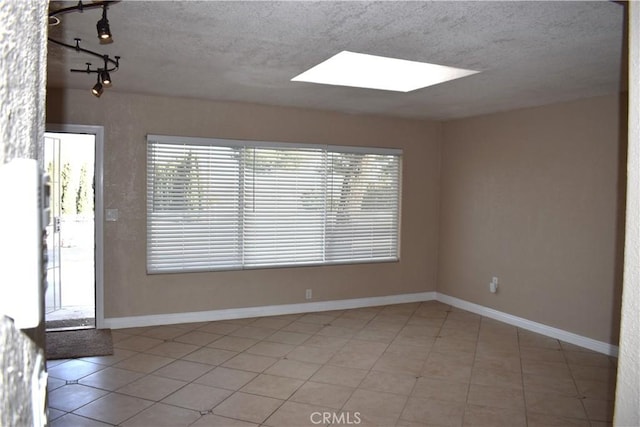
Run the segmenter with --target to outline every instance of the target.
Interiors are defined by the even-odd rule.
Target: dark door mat
[[[85,330],[63,331],[54,331],[46,333],[46,352],[48,360],[73,358],[99,356],[113,355],[113,345],[110,329],[83,329]]]

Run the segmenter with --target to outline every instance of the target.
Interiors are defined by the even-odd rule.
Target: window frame
[[[375,263],[395,263],[400,261],[402,203],[403,149],[394,148],[308,143],[282,142],[275,142],[259,140],[248,140],[160,135],[154,134],[147,134],[146,159],[145,224],[147,229],[146,244],[146,269],[148,275],[200,272],[233,271],[279,268],[310,267]],[[241,181],[238,186],[239,214],[239,244],[241,260],[238,264],[222,266],[208,266],[200,268],[182,268],[166,269],[150,267],[150,215],[153,203],[149,199],[151,193],[149,180],[150,174],[149,168],[152,164],[150,149],[153,143],[160,144],[194,146],[213,146],[233,148],[240,150],[250,148],[322,150],[327,157],[329,153],[336,153],[393,156],[397,158],[396,196],[395,217],[395,256],[386,258],[364,258],[345,260],[327,260],[325,254],[322,261],[283,263],[254,265],[246,264],[243,255],[245,240],[243,236],[244,228],[244,204],[243,200],[245,179],[241,176],[246,172],[247,168],[239,162]],[[324,211],[324,227],[327,228],[329,208],[325,204]],[[326,243],[322,252],[327,251]],[[325,175],[328,168],[325,164]],[[325,193],[329,187],[325,187]],[[327,238],[325,233],[323,240]]]

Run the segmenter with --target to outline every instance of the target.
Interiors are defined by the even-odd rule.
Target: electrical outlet
[[[306,289],[305,296],[306,299],[308,300],[312,299],[312,289]]]

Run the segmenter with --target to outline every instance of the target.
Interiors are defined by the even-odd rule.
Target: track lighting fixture
[[[102,82],[102,84],[106,87],[110,87],[111,85],[111,79],[109,73],[106,71],[102,71],[100,74],[100,78]]]
[[[92,94],[97,97],[99,98],[102,94],[104,90],[103,87],[103,86],[100,80],[100,74],[98,74],[96,83],[93,87],[92,90]]]
[[[109,67],[108,66],[108,62],[105,58],[104,65],[104,67],[100,73],[99,72],[99,77],[102,83],[105,87],[110,87],[112,83],[110,75],[108,71]]]
[[[112,36],[109,25],[109,22],[107,18],[107,6],[105,3],[103,6],[102,18],[98,21],[96,25],[98,36],[101,41],[106,41],[111,40]]]
[[[86,62],[86,68],[82,69],[70,69],[71,72],[81,72],[89,74],[93,73],[97,74],[97,81],[91,91],[93,95],[99,98],[102,94],[105,88],[111,87],[112,83],[110,73],[119,70],[119,55],[112,58],[106,54],[100,54],[91,50],[80,47],[81,38],[75,38],[75,44],[73,45],[62,42],[49,37],[49,41],[58,45],[94,56],[102,59],[104,66],[101,68],[93,68],[90,62]],[[72,12],[82,12],[86,9],[102,8],[102,18],[97,22],[96,27],[99,40],[103,43],[112,41],[112,36],[107,15],[107,8],[110,3],[116,3],[120,0],[113,1],[106,1],[94,2],[85,6],[80,0],[76,6],[64,8],[49,12],[49,20],[57,25],[60,21],[56,15]]]

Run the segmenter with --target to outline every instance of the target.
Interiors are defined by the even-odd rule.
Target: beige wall
[[[315,301],[321,301],[433,291],[438,292],[611,344],[617,343],[621,273],[621,201],[618,98],[613,96],[439,123],[240,104],[123,94],[110,91],[97,100],[86,91],[49,91],[47,123],[105,125],[105,207],[121,210],[118,223],[105,223],[105,318],[297,303],[304,302],[304,290],[312,287]],[[267,269],[231,272],[145,275],[145,137],[147,133],[191,136],[397,147],[404,149],[401,263]],[[487,284],[493,275],[500,277],[500,293],[490,295]]]
[[[438,292],[601,341],[617,344],[619,319],[619,297],[621,257],[619,175],[619,100],[612,96],[447,122],[443,130],[441,208]],[[488,284],[492,276],[499,276],[499,293],[490,294]]]
[[[104,230],[104,281],[106,318],[184,312],[305,302],[305,288],[313,288],[314,301],[320,301],[434,291],[436,287],[440,147],[441,127],[440,123],[341,114],[233,103],[220,103],[185,99],[131,95],[108,91],[98,100],[87,91],[49,90],[47,104],[47,123],[103,125],[105,131],[104,208],[119,208],[119,222],[106,222]],[[146,169],[146,133],[173,135],[392,147],[404,149],[401,254],[401,262],[394,263],[267,269],[229,272],[146,275],[145,177]]]

